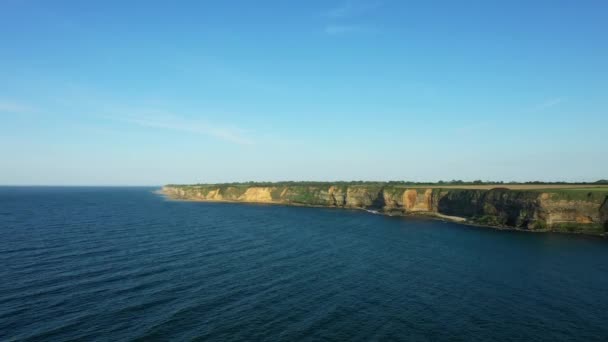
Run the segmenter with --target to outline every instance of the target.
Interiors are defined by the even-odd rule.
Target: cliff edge
[[[204,201],[221,201],[283,204],[366,209],[390,215],[428,215],[487,226],[535,231],[550,231],[606,235],[608,231],[608,188],[554,189],[512,189],[502,188],[480,189],[445,187],[415,187],[384,185],[354,185],[334,184],[300,185],[296,183],[287,185],[273,184],[265,186],[242,184],[176,185],[163,186],[161,193],[172,199]]]

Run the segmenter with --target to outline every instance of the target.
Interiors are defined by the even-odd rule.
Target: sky
[[[412,180],[594,181],[608,176],[608,1],[403,1],[397,0],[325,1],[68,1],[0,0],[0,185],[148,185],[250,181],[315,180]]]

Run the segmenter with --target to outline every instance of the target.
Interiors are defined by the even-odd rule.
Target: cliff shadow
[[[603,203],[600,207],[600,219],[603,223],[604,232],[608,233],[608,196],[606,196]]]

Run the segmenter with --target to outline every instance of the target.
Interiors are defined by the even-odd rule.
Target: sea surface
[[[349,341],[444,341],[556,341],[561,340],[608,341],[608,239],[572,235],[538,234],[471,227],[434,220],[389,217],[351,210],[264,205],[170,201],[154,193],[155,188],[33,187],[0,187],[0,341],[63,341],[68,340],[125,341],[204,340],[227,341],[293,341],[304,340]]]

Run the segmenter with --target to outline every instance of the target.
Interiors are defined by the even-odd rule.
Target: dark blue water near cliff
[[[608,340],[608,241],[599,238],[546,234],[530,234],[469,227],[432,220],[393,218],[347,210],[257,205],[167,201],[147,188],[20,188],[0,187],[0,340],[106,340],[270,340],[517,340],[536,341],[575,340]]]

